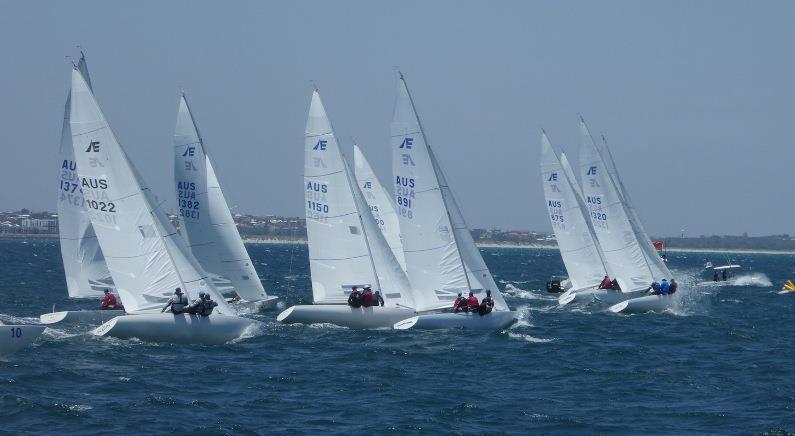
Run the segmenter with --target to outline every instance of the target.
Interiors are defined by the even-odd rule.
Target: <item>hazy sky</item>
[[[578,113],[584,114],[594,134],[607,133],[622,177],[651,234],[698,234],[795,232],[795,154],[793,124],[795,117],[794,2],[705,1],[627,2],[291,1],[277,2],[85,2],[72,0],[52,2],[0,1],[0,52],[5,60],[0,82],[1,209],[55,209],[59,141],[64,103],[70,81],[70,65],[64,56],[77,54],[76,44],[85,49],[96,95],[117,136],[159,197],[174,198],[172,140],[180,86],[185,89],[232,211],[303,215],[303,134],[313,79],[317,84],[343,147],[351,157],[351,137],[355,137],[386,185],[390,188],[389,131],[397,79],[396,65],[405,73],[430,141],[445,170],[471,227],[549,229],[539,172],[540,128],[546,128],[555,147],[567,150],[576,162]]]

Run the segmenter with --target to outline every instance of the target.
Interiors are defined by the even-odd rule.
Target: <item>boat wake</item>
[[[769,287],[773,286],[771,281],[765,274],[761,273],[754,273],[752,274],[743,275],[732,278],[729,282],[732,286],[753,287]]]
[[[529,300],[543,300],[548,301],[557,300],[557,295],[549,295],[546,291],[538,290],[529,291],[517,287],[513,284],[507,281],[503,292],[504,294],[512,297],[524,299]]]
[[[547,343],[552,342],[556,339],[552,338],[538,338],[527,334],[508,332],[508,337],[515,339],[518,339],[533,343]]]

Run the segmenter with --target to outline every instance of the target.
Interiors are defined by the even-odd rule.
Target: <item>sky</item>
[[[317,84],[343,150],[351,157],[354,137],[387,187],[391,186],[389,138],[399,67],[406,77],[430,143],[439,158],[470,227],[550,230],[539,171],[540,129],[546,129],[554,146],[577,160],[579,113],[585,117],[593,133],[607,135],[623,180],[648,231],[655,235],[767,234],[795,232],[793,120],[795,116],[794,2],[766,1],[598,1],[316,1],[251,2],[153,1],[0,1],[0,51],[5,62],[0,79],[0,209],[55,210],[59,162],[57,152],[71,68],[68,58],[85,51],[96,96],[117,136],[144,177],[160,197],[174,202],[172,140],[180,88],[185,90],[232,212],[303,216],[303,133],[313,85]]]

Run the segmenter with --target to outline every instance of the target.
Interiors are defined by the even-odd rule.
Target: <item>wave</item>
[[[509,282],[507,282],[505,288],[502,292],[507,295],[512,297],[530,300],[544,300],[548,301],[557,300],[557,296],[549,294],[545,291],[539,290],[532,290],[530,291],[522,289]]]
[[[552,342],[556,339],[552,338],[538,338],[528,334],[524,334],[511,332],[508,332],[508,336],[511,338],[524,340],[528,342],[535,343],[545,343]]]
[[[769,287],[773,286],[771,281],[765,274],[761,273],[754,273],[750,274],[742,275],[733,278],[729,280],[729,283],[734,286],[755,287]]]

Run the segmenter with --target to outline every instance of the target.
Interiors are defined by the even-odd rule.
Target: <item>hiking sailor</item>
[[[467,300],[468,304],[468,309],[471,311],[478,311],[480,306],[477,297],[475,297],[473,291],[469,291],[469,296]]]
[[[122,310],[123,306],[118,303],[116,298],[114,294],[109,291],[109,289],[104,289],[104,297],[100,304],[100,310]]]
[[[174,295],[168,302],[161,310],[161,314],[170,308],[171,313],[175,314],[179,314],[184,312],[185,308],[188,303],[187,299],[180,288],[176,288]]]
[[[203,311],[204,307],[204,298],[205,294],[202,290],[198,294],[198,298],[194,299],[191,303],[186,309],[185,312],[191,314],[199,314]]]
[[[494,305],[494,301],[491,296],[491,291],[486,289],[486,297],[482,301],[478,309],[479,316],[483,316],[490,313],[493,309]]]
[[[212,313],[214,308],[218,306],[218,303],[212,300],[210,293],[205,293],[203,297],[203,301],[202,310],[198,313],[202,316],[210,316]]]
[[[603,279],[600,283],[598,287],[598,289],[611,289],[612,285],[611,281],[607,275],[605,275]]]
[[[373,306],[379,306],[383,307],[385,303],[384,299],[381,295],[380,291],[375,291],[374,296],[374,301]]]
[[[455,301],[454,302],[453,306],[454,312],[464,311],[468,311],[468,303],[467,299],[462,296],[462,292],[459,292]]]
[[[669,294],[670,287],[670,283],[666,280],[668,279],[663,278],[661,281],[660,286],[660,293],[661,295],[665,295]]]
[[[362,306],[362,296],[355,285],[351,288],[351,292],[348,299],[348,305],[354,308],[358,308]]]

